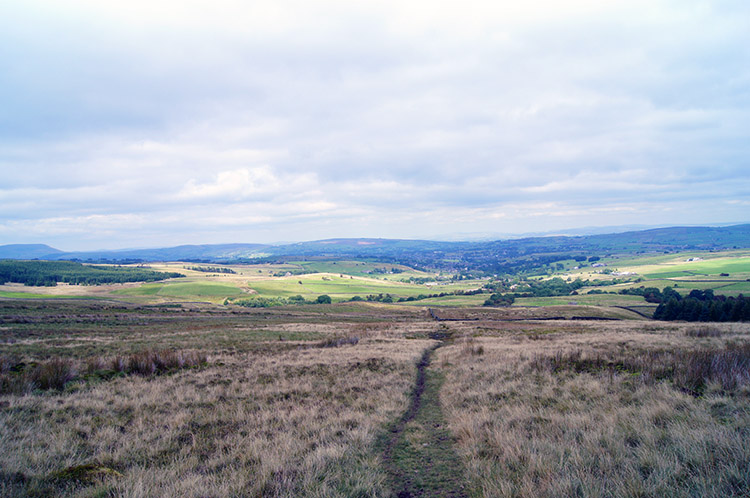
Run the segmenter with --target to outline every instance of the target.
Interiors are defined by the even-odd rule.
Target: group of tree
[[[94,285],[131,282],[154,281],[183,277],[181,273],[169,272],[161,272],[143,268],[123,266],[105,266],[85,265],[77,262],[67,261],[51,261],[1,260],[0,265],[0,284],[9,283],[19,283],[29,286],[56,286],[59,282],[77,285]]]
[[[374,302],[391,303],[395,301],[395,296],[388,293],[385,294],[381,293],[379,294],[375,294],[367,295],[364,300],[370,302]],[[354,297],[359,297],[358,295]],[[354,300],[356,299],[351,299]]]
[[[512,282],[508,280],[499,281],[487,284],[485,287],[497,293],[509,293],[516,297],[549,297],[570,295],[585,286],[590,285],[589,281],[584,281],[577,279],[569,282],[559,277],[555,277],[547,280],[523,280]]]
[[[628,288],[619,290],[618,294],[625,295],[631,295],[642,296],[648,303],[661,303],[664,299],[664,293],[657,288],[640,286],[642,287],[638,287]],[[675,294],[680,295],[670,287],[664,288],[668,296]]]
[[[215,267],[211,266],[207,267],[199,266],[186,267],[186,269],[194,271],[209,273],[236,274],[236,271],[230,268],[226,267]]]
[[[750,297],[745,297],[741,294],[735,298],[722,295],[714,295],[713,290],[694,290],[684,297],[669,287],[662,290],[662,301],[654,312],[654,319],[670,321],[674,320],[714,322],[727,322],[750,321]]]
[[[403,271],[405,270],[394,267],[389,268],[385,267],[381,267],[383,268],[375,268],[370,271],[374,274],[397,274],[405,272]]]
[[[328,295],[318,295],[315,300],[307,300],[301,295],[292,296],[287,298],[281,297],[259,297],[245,298],[230,300],[225,300],[224,304],[231,304],[244,307],[255,308],[264,308],[280,306],[314,304],[332,304],[332,298]]]
[[[511,294],[507,294],[493,293],[483,304],[483,306],[509,306],[513,304],[516,298]]]

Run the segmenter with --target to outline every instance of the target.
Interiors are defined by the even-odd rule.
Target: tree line
[[[78,262],[64,261],[42,261],[0,260],[0,284],[11,283],[19,283],[29,286],[56,286],[59,282],[77,285],[93,285],[130,282],[153,281],[183,277],[181,273],[167,272],[161,272],[143,268],[132,267],[84,265]]]
[[[182,267],[188,269],[194,271],[209,273],[236,274],[236,271],[230,268],[226,267],[215,267],[211,266],[207,267],[197,266],[190,267]]]
[[[713,290],[692,290],[688,296],[682,297],[679,293],[668,287],[662,293],[662,301],[654,312],[654,319],[669,321],[675,320],[711,322],[727,322],[750,321],[750,297],[745,297],[741,294],[735,298],[722,295],[714,295]]]

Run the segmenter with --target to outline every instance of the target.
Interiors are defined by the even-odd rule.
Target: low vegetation
[[[743,388],[750,383],[750,344],[730,343],[722,349],[706,348],[695,350],[642,351],[637,353],[585,356],[581,349],[568,352],[560,351],[553,355],[536,355],[531,363],[534,370],[556,373],[571,371],[577,373],[606,373],[612,376],[625,373],[631,376],[631,380],[649,384],[666,381],[675,387],[697,396],[703,394],[709,385],[727,391]]]
[[[0,443],[5,450],[0,457],[0,495],[30,496],[390,496],[387,477],[371,447],[382,426],[402,410],[413,378],[415,362],[428,341],[383,338],[363,342],[344,348],[313,348],[213,356],[210,367],[157,377],[127,376],[82,390],[39,397],[5,396],[0,414]]]
[[[721,335],[698,338],[686,334],[687,327],[621,324],[558,327],[545,331],[524,326],[493,336],[474,328],[465,329],[470,344],[460,341],[439,351],[439,358],[447,377],[441,394],[449,425],[478,496],[554,497],[565,496],[746,496],[750,487],[750,448],[746,445],[750,423],[748,369],[750,329],[721,327]],[[475,353],[481,345],[483,354]]]
[[[0,356],[0,394],[14,393],[19,394],[48,390],[63,390],[70,382],[112,378],[118,374],[131,375],[157,375],[184,368],[189,368],[206,365],[207,358],[205,354],[197,351],[181,351],[165,350],[163,351],[144,351],[126,356],[102,357],[87,358],[86,362],[70,358],[54,358],[41,362],[27,362],[8,356]]]

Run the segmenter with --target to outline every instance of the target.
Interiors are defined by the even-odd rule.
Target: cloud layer
[[[113,248],[187,243],[291,241],[343,236],[424,237],[460,232],[527,232],[596,225],[746,222],[750,186],[750,4],[743,1],[651,1],[493,2],[249,2],[128,2],[119,6],[95,1],[51,2],[30,0],[0,7],[0,243],[45,242],[66,249]]]

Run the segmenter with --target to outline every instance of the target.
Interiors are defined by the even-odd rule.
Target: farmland
[[[568,262],[565,269],[553,272],[550,276],[561,276],[565,278],[589,280],[610,281],[617,279],[623,282],[607,287],[601,287],[602,290],[616,292],[622,289],[637,287],[655,287],[661,289],[668,286],[674,287],[681,293],[686,294],[695,289],[703,290],[712,289],[717,294],[725,294],[731,296],[750,293],[750,254],[744,250],[720,252],[687,252],[645,256],[624,255],[605,257],[597,260],[598,267],[587,264],[575,269],[576,262]],[[585,293],[598,287],[586,287],[580,293]]]
[[[139,268],[181,275],[161,281],[39,287],[10,282],[0,287],[0,445],[0,494],[10,496],[438,496],[746,496],[750,491],[748,437],[750,415],[750,323],[691,323],[649,321],[657,305],[621,289],[669,286],[684,294],[695,288],[744,293],[750,257],[742,252],[601,257],[601,266],[573,269],[575,259],[535,276],[480,278],[366,260],[300,259],[274,263],[224,265],[177,262],[139,263]],[[579,279],[589,279],[563,295],[517,296],[511,306],[482,307],[493,286],[549,292]],[[247,302],[273,302],[264,308],[238,306]],[[612,274],[632,271],[627,279]]]
[[[10,283],[0,286],[0,297],[20,297],[59,296],[102,298],[114,298],[135,303],[203,302],[217,304],[256,298],[283,300],[300,296],[304,301],[314,301],[319,295],[329,295],[334,303],[370,296],[388,296],[394,301],[412,299],[404,305],[449,306],[480,306],[486,298],[481,295],[464,295],[465,292],[483,288],[493,277],[473,277],[438,271],[416,270],[404,265],[365,260],[331,259],[320,258],[273,263],[218,265],[197,265],[183,262],[139,264],[136,270],[183,276],[155,282],[131,283],[90,286],[59,284],[54,287],[31,287]],[[684,295],[695,289],[712,289],[715,293],[733,296],[750,293],[750,253],[742,250],[719,252],[690,252],[640,256],[629,254],[604,256],[594,263],[563,260],[528,276],[521,274],[511,278],[546,279],[560,277],[568,281],[579,279],[593,283],[580,290],[575,302],[600,305],[622,306],[639,304],[626,297],[596,297],[587,294],[592,291],[617,294],[620,290],[638,287],[674,287]],[[530,306],[558,304],[562,301],[540,301],[536,298],[522,298],[517,305]],[[119,264],[118,269],[128,268]]]
[[[323,294],[328,295],[336,302],[349,300],[356,296],[363,298],[369,295],[390,295],[395,299],[476,289],[485,283],[478,280],[453,281],[439,275],[415,271],[403,266],[351,261],[317,261],[270,265],[226,265],[220,266],[233,273],[195,271],[187,263],[152,263],[149,268],[157,271],[182,274],[181,278],[137,284],[116,284],[100,286],[78,286],[64,284],[49,288],[24,286],[17,284],[0,285],[0,297],[73,297],[111,298],[136,303],[201,302],[219,304],[238,298],[285,298],[300,296],[307,300],[313,300]],[[411,276],[431,281],[425,283],[410,283]],[[320,272],[335,269],[336,273]]]

